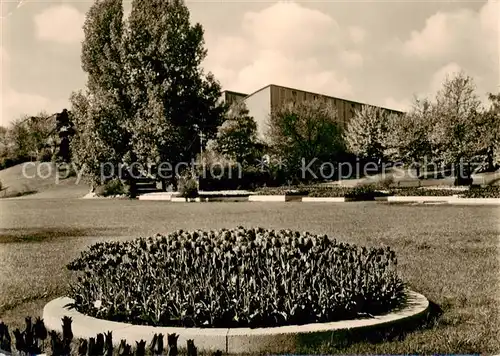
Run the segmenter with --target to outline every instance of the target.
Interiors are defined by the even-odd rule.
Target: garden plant
[[[77,275],[71,285],[70,295],[77,310],[87,315],[109,320],[151,325],[195,327],[266,327],[335,321],[385,313],[405,302],[405,284],[396,274],[397,258],[390,248],[366,248],[344,243],[322,236],[285,230],[279,231],[240,227],[232,230],[186,232],[181,230],[168,234],[122,242],[105,242],[92,245],[67,266]]]

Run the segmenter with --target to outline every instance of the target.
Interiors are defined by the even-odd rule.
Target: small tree
[[[486,157],[487,167],[487,171],[493,171],[495,168],[495,157],[498,151],[500,142],[500,94],[495,94],[489,93],[489,99],[491,103],[489,109],[485,110],[479,115],[476,130],[477,128],[477,135],[480,139],[477,140],[477,153]]]
[[[259,145],[257,137],[257,125],[253,117],[249,116],[249,112],[244,102],[237,102],[231,106],[228,112],[226,120],[220,128],[215,143],[215,148],[218,152],[239,163],[245,166],[257,158],[260,158]]]
[[[295,178],[304,179],[304,172],[298,168],[310,167],[311,171],[323,163],[337,160],[344,151],[344,145],[340,127],[337,120],[337,112],[334,107],[326,103],[318,101],[305,101],[298,103],[288,103],[271,112],[269,123],[269,130],[268,134],[271,149],[273,153],[286,162],[287,173],[291,179]],[[302,177],[298,176],[302,171]]]
[[[354,117],[350,120],[344,135],[347,148],[350,152],[361,158],[375,158],[382,162],[385,157],[384,153],[386,149],[385,140],[387,135],[389,120],[389,116],[386,111],[381,108],[365,105],[361,109],[356,111]]]
[[[56,130],[60,139],[59,148],[57,155],[63,162],[69,162],[71,158],[70,142],[75,133],[74,124],[70,117],[70,113],[65,109],[60,113],[56,113]]]
[[[432,109],[431,103],[426,99],[423,100],[415,99],[414,104],[411,110],[403,115],[398,115],[390,114],[388,118],[388,128],[384,139],[385,155],[394,160],[399,160],[407,164],[414,164],[419,177],[420,173],[420,167],[426,157],[430,157],[432,151],[430,146],[429,137],[429,133],[431,129]]]
[[[7,135],[12,148],[12,155],[14,160],[29,160],[32,147],[31,140],[32,142],[32,137],[26,123],[29,119],[28,115],[15,120],[12,123]]]
[[[101,134],[103,129],[101,118],[108,113],[102,103],[90,94],[79,91],[72,94],[70,100],[72,104],[72,114],[75,125],[77,129],[75,135],[72,140],[72,160],[84,173],[94,187],[100,184],[101,172],[101,164],[108,162],[117,162],[116,152],[103,139]]]

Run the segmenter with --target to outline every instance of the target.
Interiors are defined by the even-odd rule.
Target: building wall
[[[252,94],[245,98],[245,103],[249,112],[249,115],[253,117],[257,124],[257,132],[260,139],[265,139],[267,131],[268,125],[268,121],[271,111],[271,88],[272,87],[268,86]]]
[[[299,102],[316,100],[320,100],[330,104],[337,109],[339,123],[343,129],[346,127],[348,122],[352,119],[356,110],[360,110],[364,104],[343,99],[323,95],[275,85],[271,85],[271,107],[274,109],[288,102]],[[385,109],[390,112],[398,113],[396,111]]]
[[[337,109],[338,119],[340,126],[345,129],[348,123],[353,117],[356,110],[361,110],[362,106],[366,104],[304,91],[275,85],[269,85],[256,92],[245,97],[244,100],[250,115],[254,118],[257,124],[258,136],[265,140],[268,128],[268,121],[271,111],[288,102],[298,102],[320,100],[330,104]],[[230,100],[241,100],[243,94],[231,92],[224,92],[224,97],[227,102]],[[393,113],[400,113],[400,112],[383,108],[383,109]]]
[[[247,95],[247,94],[240,93],[229,91],[224,91],[222,94],[222,100],[229,105],[233,104],[233,103],[244,99]]]

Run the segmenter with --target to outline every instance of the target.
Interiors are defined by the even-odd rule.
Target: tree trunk
[[[129,178],[130,196],[132,198],[136,198],[137,196],[137,187],[135,178],[131,177]]]
[[[487,151],[487,171],[489,172],[493,172],[494,170],[493,153],[493,148],[491,147],[489,147]]]
[[[467,162],[464,167],[459,163],[455,164],[455,180],[454,185],[457,186],[472,185],[471,171],[470,168],[470,162]]]

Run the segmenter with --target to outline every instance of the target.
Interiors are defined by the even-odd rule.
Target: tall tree
[[[87,87],[92,93],[96,90],[117,91],[121,91],[123,78],[122,51],[123,25],[123,9],[122,0],[96,0],[87,13],[85,22],[83,27],[85,38],[82,44],[81,60],[82,68],[87,74]]]
[[[244,102],[236,102],[229,109],[226,120],[219,129],[216,141],[216,150],[227,157],[241,164],[247,164],[261,157],[259,150],[260,146],[257,137],[257,125],[253,117],[249,116],[249,112]]]
[[[86,170],[95,170],[90,175],[96,179],[100,170],[99,166],[95,160],[99,159],[100,164],[109,163],[116,165],[120,164],[123,156],[130,150],[130,135],[127,125],[130,114],[130,103],[127,92],[125,71],[123,61],[123,11],[122,0],[96,0],[87,13],[84,29],[85,38],[82,44],[82,51],[81,56],[82,68],[87,74],[87,81],[86,90],[74,93],[71,98],[73,115],[77,137],[74,141],[74,160],[81,165],[86,165]]]
[[[292,178],[298,178],[297,174],[302,173],[301,177],[305,178],[303,167],[310,167],[311,172],[315,172],[318,167],[325,162],[330,162],[337,159],[345,150],[340,127],[337,120],[337,112],[335,108],[321,101],[305,101],[298,103],[288,103],[271,112],[269,123],[269,144],[276,155],[286,161],[286,167]]]
[[[132,124],[132,142],[138,157],[142,162],[155,163],[167,161],[174,165],[178,162],[190,162],[200,150],[198,127],[207,139],[215,138],[218,126],[222,123],[225,106],[219,103],[220,93],[220,86],[211,74],[205,74],[200,66],[207,53],[204,47],[203,30],[200,24],[191,25],[187,7],[182,0],[133,0],[125,44],[129,92],[134,113]]]
[[[347,148],[350,152],[362,158],[375,158],[381,161],[385,158],[384,153],[386,149],[385,144],[385,139],[388,130],[389,116],[387,112],[381,108],[365,105],[360,110],[356,110],[354,117],[348,123],[344,136]]]
[[[468,76],[463,72],[459,72],[453,76],[447,77],[441,90],[437,93],[433,111],[435,116],[433,128],[430,134],[430,141],[435,151],[435,155],[446,165],[453,164],[457,174],[457,184],[466,183],[459,179],[463,178],[470,182],[470,173],[469,160],[477,153],[477,146],[476,141],[481,139],[477,134],[477,128],[478,122],[481,118],[481,102],[475,92],[475,86],[472,78]]]

